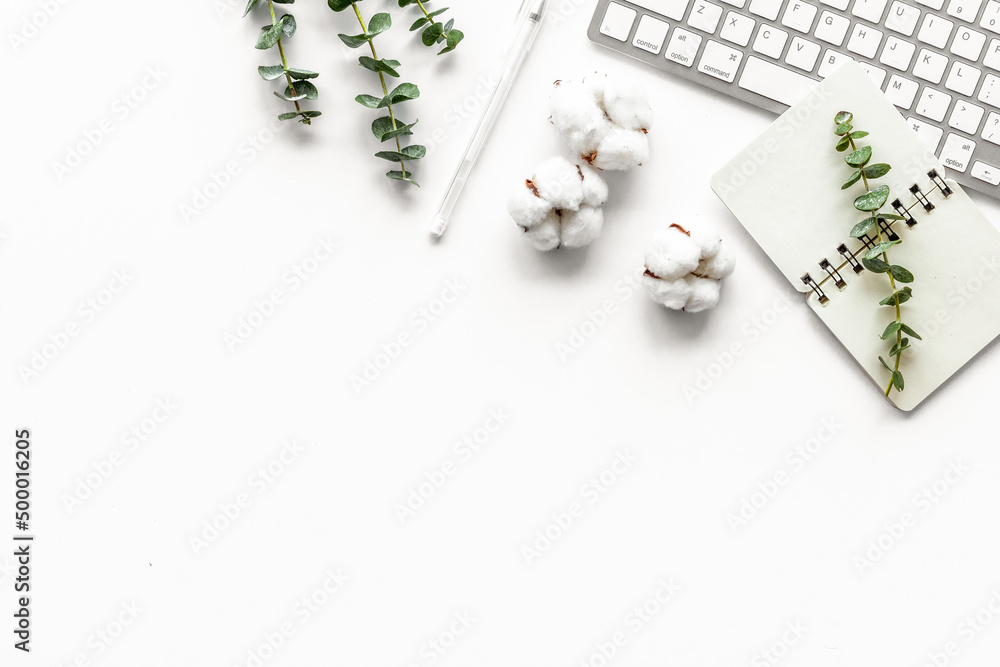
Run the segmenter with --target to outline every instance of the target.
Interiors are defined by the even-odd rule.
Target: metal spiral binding
[[[856,275],[864,271],[863,263],[858,259],[877,244],[876,240],[865,234],[856,239],[861,246],[853,253],[845,243],[837,247],[837,251],[844,261],[837,267],[825,258],[819,262],[819,267],[828,275],[818,282],[808,273],[804,274],[801,279],[816,295],[821,305],[826,305],[830,300],[823,289],[822,285],[831,279],[839,290],[846,289],[847,283],[839,272],[849,266]],[[919,222],[910,212],[919,205],[927,212],[933,211],[935,206],[916,183],[909,189],[914,197],[914,202],[909,206],[904,206],[898,197],[891,204],[897,215],[901,216],[909,229],[915,227]],[[932,189],[940,192],[947,200],[954,192],[935,168],[926,174],[931,181]],[[894,222],[879,219],[877,223],[882,234],[890,241],[896,241],[901,238],[894,229]]]

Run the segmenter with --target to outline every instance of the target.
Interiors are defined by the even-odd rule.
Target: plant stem
[[[362,29],[362,33],[367,34],[367,28],[364,20],[357,6],[356,1],[351,3]],[[397,125],[392,104],[386,104],[393,130],[397,130]],[[378,74],[383,92],[384,96],[388,98],[389,92],[386,85],[384,73],[380,70]],[[368,40],[373,59],[378,60],[378,58],[374,44],[374,39]],[[395,139],[398,154],[402,154],[402,149],[398,135]],[[400,168],[404,176],[409,176],[406,171],[405,166],[405,162],[400,161]]]
[[[287,70],[288,70],[287,60],[284,51],[282,38],[278,37],[277,44],[288,87],[292,97],[296,97],[293,81]],[[277,20],[273,0],[268,0],[269,9],[273,27],[277,25]],[[297,99],[293,102],[297,112],[301,112],[301,108]],[[302,120],[307,124],[311,124],[309,117]]]
[[[431,17],[429,13],[424,6],[421,0],[416,0],[417,4],[428,20],[433,25],[438,22]]]
[[[876,242],[879,244],[883,242],[882,231],[881,225],[878,224],[877,211],[871,214],[876,217],[876,222],[875,226],[878,231]],[[896,323],[902,323],[901,306],[897,297],[895,307]],[[871,192],[867,178],[864,173],[864,166],[859,168],[864,186],[867,192]],[[894,295],[896,292],[896,284],[891,271],[887,273]],[[902,354],[901,350],[896,356],[894,370],[898,372],[901,361]],[[885,392],[885,396],[888,397],[894,384],[895,374],[894,373]],[[896,331],[897,349],[902,343],[902,330]],[[852,152],[857,150],[854,140],[848,136]],[[890,264],[887,252],[882,254],[883,261]]]

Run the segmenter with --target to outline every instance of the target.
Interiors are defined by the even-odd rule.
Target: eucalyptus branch
[[[846,189],[861,181],[866,192],[855,199],[853,207],[869,216],[852,228],[851,237],[861,239],[874,230],[875,244],[868,248],[862,260],[863,267],[874,273],[887,274],[892,293],[878,304],[894,308],[895,317],[880,336],[883,341],[895,339],[888,356],[895,357],[894,365],[890,366],[881,355],[878,359],[891,376],[884,395],[888,396],[893,388],[901,392],[904,388],[904,378],[900,370],[902,352],[910,347],[908,339],[904,334],[921,339],[917,332],[903,322],[901,305],[912,298],[912,289],[908,286],[898,290],[897,283],[910,283],[914,281],[914,275],[904,267],[890,263],[888,250],[901,243],[901,239],[885,240],[881,223],[903,220],[902,216],[880,212],[890,195],[890,188],[885,185],[872,189],[869,181],[882,177],[890,171],[891,165],[884,163],[869,164],[873,153],[871,146],[858,147],[855,140],[868,136],[867,132],[854,130],[851,124],[854,115],[843,110],[835,116],[835,134],[841,137],[835,148],[840,152],[851,151],[845,158],[845,162],[855,170],[841,188]]]
[[[411,32],[423,28],[421,35],[421,40],[424,45],[429,47],[436,44],[445,43],[446,47],[437,54],[441,55],[453,51],[464,38],[464,33],[454,27],[454,18],[443,24],[434,19],[448,10],[446,7],[428,13],[425,4],[430,4],[421,0],[398,0],[398,6],[403,7],[415,5],[423,12],[423,17],[414,22],[410,28]]]
[[[387,13],[378,13],[372,16],[367,25],[357,5],[362,0],[327,0],[332,11],[339,12],[352,7],[363,32],[356,35],[338,34],[339,38],[350,48],[355,49],[368,45],[372,56],[360,56],[359,65],[378,75],[382,93],[381,97],[363,94],[359,95],[354,99],[360,104],[371,109],[387,109],[388,115],[376,119],[371,126],[372,132],[380,142],[395,140],[396,151],[379,151],[375,156],[400,165],[400,169],[387,172],[388,178],[418,185],[406,167],[406,162],[422,159],[426,154],[425,146],[418,145],[402,146],[399,138],[413,134],[412,129],[418,121],[407,124],[396,116],[395,106],[417,98],[420,94],[418,87],[410,83],[401,83],[389,91],[385,76],[398,77],[399,61],[379,58],[373,39],[391,28],[391,16]]]
[[[291,4],[295,0],[267,0],[271,20],[271,24],[262,27],[262,32],[254,47],[263,51],[277,46],[281,61],[278,65],[258,67],[258,72],[264,80],[270,81],[284,77],[287,85],[283,93],[273,92],[277,97],[294,104],[295,111],[283,113],[278,116],[280,120],[287,120],[301,116],[300,122],[311,125],[311,119],[321,115],[320,111],[302,109],[300,103],[302,99],[314,100],[318,99],[318,92],[314,84],[307,80],[320,76],[315,72],[302,69],[289,67],[284,48],[284,40],[292,37],[297,27],[295,19],[291,14],[284,14],[279,18],[276,14],[274,4]],[[259,0],[249,0],[244,15],[245,16],[258,4]]]

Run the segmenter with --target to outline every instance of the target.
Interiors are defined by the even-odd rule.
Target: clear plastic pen
[[[465,185],[497,120],[519,71],[523,64],[539,31],[548,0],[524,0],[517,17],[514,40],[511,45],[498,80],[449,187],[431,227],[431,233],[439,238],[446,229],[450,218]]]

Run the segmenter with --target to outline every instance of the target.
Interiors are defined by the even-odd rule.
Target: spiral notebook
[[[903,356],[904,392],[892,391],[888,400],[900,410],[912,410],[1000,334],[1000,234],[956,183],[946,179],[944,168],[859,65],[849,61],[824,80],[712,177],[712,188],[816,313],[881,389],[887,386],[891,375],[877,359],[880,355],[888,361],[890,343],[878,337],[894,318],[894,310],[877,304],[892,292],[887,277],[866,271],[859,262],[873,242],[874,233],[860,239],[848,237],[853,225],[868,216],[853,209],[854,198],[863,192],[862,186],[840,189],[852,172],[836,149],[833,118],[841,109],[854,113],[854,129],[871,133],[859,142],[873,146],[872,163],[889,163],[894,168],[876,184],[890,186],[889,204],[882,211],[903,216],[905,220],[882,224],[883,238],[903,240],[890,253],[891,262],[907,267],[914,275],[913,298],[903,305],[903,320],[924,338],[913,340]]]

